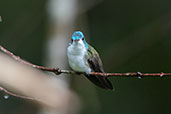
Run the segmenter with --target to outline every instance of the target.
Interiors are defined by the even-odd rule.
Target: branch
[[[14,96],[20,98],[31,100],[37,100],[38,101],[40,99],[37,99],[30,97],[19,95],[9,91],[6,89],[2,87],[0,87],[0,91],[2,91],[9,95]],[[6,98],[4,97],[6,100],[7,98],[6,96]]]
[[[50,68],[36,65],[26,61],[22,59],[18,56],[15,55],[11,52],[6,49],[0,45],[0,50],[4,52],[4,53],[8,55],[17,61],[19,61],[19,62],[34,68],[40,69],[40,70],[52,72],[56,74],[57,75],[62,74],[60,73],[71,74],[76,74],[80,75],[81,74],[85,75],[85,73],[83,72],[77,72],[68,70],[64,70],[57,68]],[[162,73],[164,72],[158,73],[143,73],[139,72],[127,73],[105,73],[95,72],[91,72],[90,75],[95,76],[101,76],[108,77],[112,76],[123,77],[136,77],[140,78],[145,77],[156,77],[171,76],[171,73]],[[10,95],[13,96],[20,98],[32,100],[35,100],[40,101],[39,99],[25,96],[19,95],[18,95],[7,90],[2,87],[0,87],[0,91],[6,92],[5,93]]]
[[[40,69],[40,70],[52,72],[56,74],[57,75],[62,74],[60,73],[71,74],[85,74],[83,75],[87,74],[83,72],[78,72],[67,70],[63,70],[59,68],[55,67],[57,68],[50,68],[46,67],[33,64],[22,59],[18,56],[15,55],[11,52],[6,49],[0,45],[0,50],[4,52],[5,53],[10,56],[17,61],[21,62],[22,63],[30,66],[34,68]],[[139,72],[127,73],[106,73],[96,72],[93,72],[89,73],[89,75],[96,76],[100,76],[109,77],[113,76],[124,77],[136,77],[140,78],[145,77],[156,77],[171,76],[171,73],[163,73],[165,72],[157,73],[143,73]]]

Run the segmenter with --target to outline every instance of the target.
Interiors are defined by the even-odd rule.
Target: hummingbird
[[[99,72],[104,73],[104,71],[101,59],[100,59],[99,55],[95,49],[87,43],[83,34],[81,31],[77,31],[75,32],[74,32],[71,39],[71,43],[69,43],[69,45],[67,49],[67,55],[69,64],[72,69],[73,70],[79,72],[85,72],[86,74],[85,76],[93,83],[97,86],[104,89],[112,90],[113,88],[111,82],[106,78],[108,77],[98,76],[91,75],[88,73],[93,72]]]

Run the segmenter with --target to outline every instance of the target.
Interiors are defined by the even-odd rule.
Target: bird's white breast
[[[91,73],[91,69],[89,67],[87,62],[85,58],[85,54],[87,53],[87,50],[84,45],[82,41],[77,41],[79,42],[72,42],[74,43],[70,45],[67,50],[67,54],[70,67],[74,70],[76,71],[89,73],[90,71]]]

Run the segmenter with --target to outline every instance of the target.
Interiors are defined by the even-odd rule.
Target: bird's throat
[[[87,64],[87,59],[86,61],[85,55],[87,52],[87,50],[85,46],[81,44],[74,44],[74,43],[68,47],[67,52],[68,60],[70,65],[73,70],[81,72],[87,72],[87,73],[91,71],[91,70]]]

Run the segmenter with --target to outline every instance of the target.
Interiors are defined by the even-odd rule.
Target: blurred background
[[[97,0],[11,0],[5,0],[0,2],[0,14],[2,17],[2,22],[0,22],[0,44],[22,58],[34,64],[52,67],[58,67],[62,69],[69,69],[66,56],[66,51],[68,44],[71,40],[71,36],[74,31],[79,30],[83,32],[86,38],[88,43],[92,45],[99,53],[103,62],[105,72],[170,72],[171,62],[171,38],[171,13],[170,0]],[[169,114],[171,111],[171,94],[170,90],[171,84],[171,77],[155,78],[144,78],[140,79],[136,78],[120,77],[109,77],[115,88],[115,91],[107,91],[96,87],[82,76],[76,76],[64,75],[53,78],[55,80],[59,80],[64,84],[62,85],[56,83],[64,89],[70,90],[74,93],[78,106],[69,105],[70,108],[74,108],[73,112],[66,112],[50,111],[36,104],[31,101],[18,98],[11,96],[7,99],[4,99],[4,93],[0,92],[0,114],[73,114],[71,113],[78,114]],[[48,72],[48,75],[56,76],[53,74]],[[62,110],[67,110],[66,107]]]

